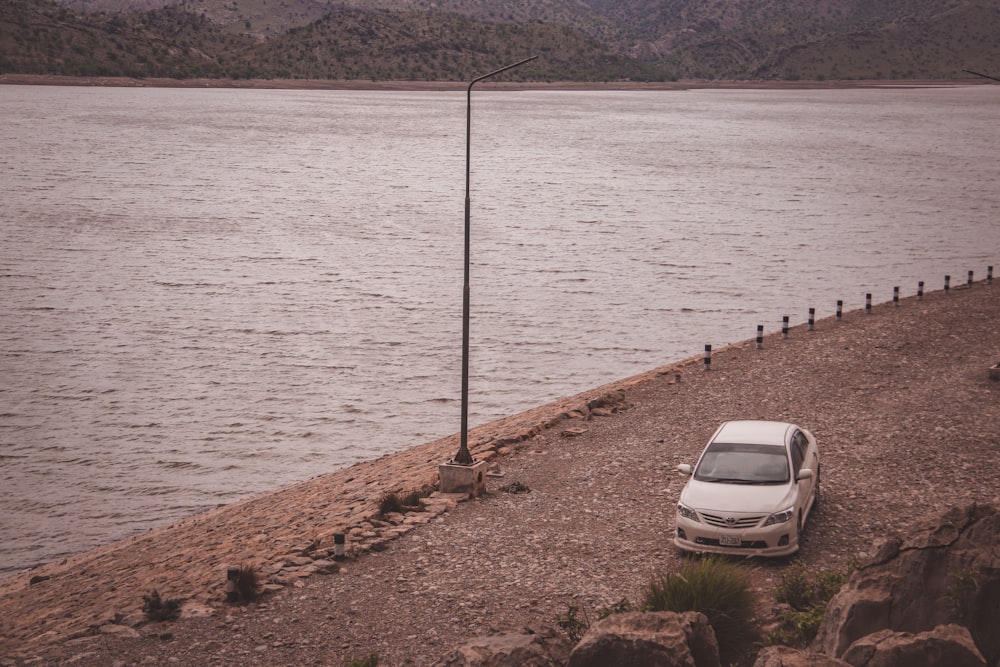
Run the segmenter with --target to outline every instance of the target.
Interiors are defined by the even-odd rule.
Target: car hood
[[[784,509],[792,505],[795,497],[792,484],[760,485],[732,484],[713,482],[703,482],[692,479],[687,484],[681,495],[680,501],[685,505],[697,510],[710,510],[745,513],[768,513]]]

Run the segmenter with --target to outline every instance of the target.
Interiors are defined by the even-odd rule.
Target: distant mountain
[[[956,79],[966,70],[1000,72],[1000,4],[995,0],[531,0],[215,0],[59,0],[0,0],[0,72],[190,77],[464,80],[527,55],[540,54],[538,61],[510,73],[511,78],[541,80],[794,79]]]
[[[1000,68],[1000,2],[991,0],[590,0],[590,6],[628,28],[634,41],[626,52],[641,59],[655,60],[675,68],[682,77],[788,79],[921,79],[962,78],[962,69]]]
[[[529,55],[541,55],[536,61],[505,76],[514,80],[570,81],[664,80],[673,73],[654,62],[645,63],[616,52],[578,31],[555,24],[486,22],[455,13],[335,8],[316,21],[296,20],[303,25],[278,31],[268,38],[235,30],[235,24],[215,21],[210,11],[194,13],[175,5],[142,11],[81,11],[46,0],[0,0],[0,73],[69,75],[73,76],[262,79],[337,79],[463,81]]]

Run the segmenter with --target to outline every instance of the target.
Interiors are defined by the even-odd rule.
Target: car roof
[[[797,428],[793,425],[785,422],[758,420],[739,420],[722,423],[711,441],[738,444],[753,444],[786,445],[786,435],[790,429]]]

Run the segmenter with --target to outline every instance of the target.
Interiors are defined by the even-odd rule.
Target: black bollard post
[[[918,286],[917,295],[918,301],[922,301],[924,289],[924,280],[923,282],[922,280],[918,282]]]
[[[705,371],[710,370],[711,360],[711,352],[712,348],[711,344],[705,344],[704,361],[704,367]]]
[[[870,315],[872,312],[872,293],[866,293],[866,314]]]
[[[808,310],[809,314],[808,319],[808,327],[809,331],[814,331],[815,312],[815,308],[811,306]]]
[[[899,299],[900,289],[898,286],[894,286],[893,291],[893,300],[894,306],[899,306]]]
[[[838,322],[842,319],[843,304],[843,300],[837,300],[836,318]]]
[[[949,293],[950,287],[950,275],[945,275],[944,285],[944,289],[945,293]]]
[[[782,334],[783,338],[787,338],[789,331],[789,316],[784,314],[783,319],[782,330]]]
[[[757,328],[756,343],[757,349],[762,349],[763,345],[763,325],[758,323]]]
[[[971,288],[973,284],[974,271],[973,270],[969,270],[968,272],[967,285],[968,288]]]
[[[993,267],[994,266],[990,265],[987,268],[987,284],[992,284],[993,272]]]

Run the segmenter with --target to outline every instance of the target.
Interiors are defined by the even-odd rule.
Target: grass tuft
[[[420,498],[425,497],[420,491],[412,491],[400,497],[400,501],[403,508],[409,510],[413,508],[420,507]]]
[[[633,604],[627,598],[622,598],[617,602],[603,609],[599,613],[599,618],[604,619],[614,614],[617,614],[631,612],[636,610]]]
[[[245,604],[257,601],[260,598],[261,590],[259,578],[257,573],[253,566],[244,564],[240,566],[234,581],[233,591],[229,595],[227,599],[230,603]]]
[[[383,517],[391,513],[402,513],[404,510],[402,501],[399,495],[393,492],[387,492],[380,497],[379,504],[379,514]]]
[[[650,610],[679,612],[696,611],[705,614],[714,630],[719,646],[722,664],[738,663],[753,651],[759,640],[759,632],[754,621],[756,600],[750,582],[748,570],[744,567],[715,557],[707,557],[687,563],[679,572],[657,576],[648,586],[645,595],[645,608]]]
[[[387,492],[382,495],[379,500],[379,516],[383,518],[388,514],[393,513],[404,513],[410,511],[418,511],[423,509],[420,503],[420,500],[429,496],[432,491],[426,487],[420,490],[412,491],[405,493]]]
[[[529,493],[530,489],[527,485],[517,481],[510,484],[500,487],[500,491],[505,493],[512,494]]]

